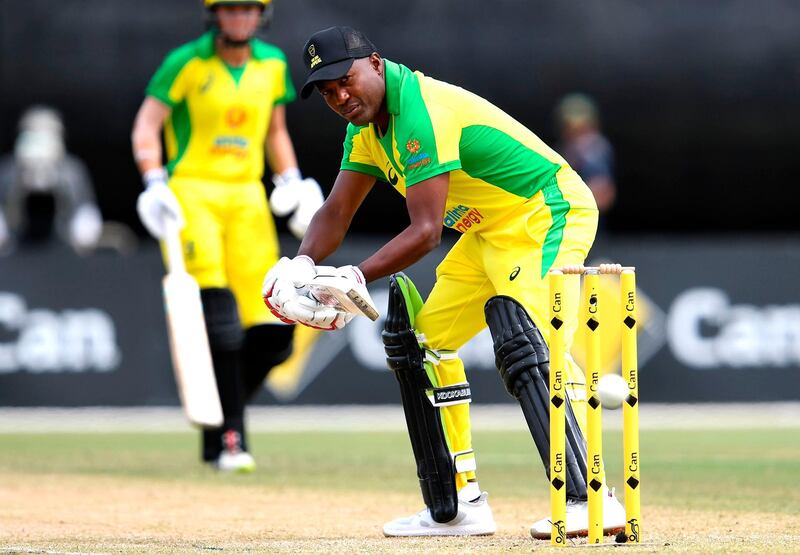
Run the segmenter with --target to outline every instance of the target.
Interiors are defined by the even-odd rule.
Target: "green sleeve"
[[[285,94],[275,99],[274,104],[286,104],[292,102],[296,99],[296,92],[289,69],[288,63],[284,63],[284,85],[283,89]]]
[[[366,133],[367,126],[357,127],[352,124],[348,124],[346,136],[343,147],[344,151],[340,169],[358,172],[370,175],[382,180],[386,180],[386,178],[381,170],[375,166],[371,156],[364,144],[365,137],[361,136],[362,132]]]
[[[282,70],[280,70],[280,74],[273,77],[280,80],[282,86],[277,88],[278,94],[273,100],[273,104],[284,104],[292,102],[296,99],[296,91],[290,74],[289,67],[285,53],[279,47],[257,39],[252,42],[253,48],[253,57],[258,60],[278,60],[282,65]]]
[[[421,94],[418,82],[415,78],[406,84],[409,92],[401,97],[401,116],[397,118],[395,135],[401,163],[404,169],[407,188],[437,175],[461,168],[461,163],[458,157],[458,136],[460,132],[451,111],[437,106],[428,107]],[[439,151],[444,146],[445,152]]]
[[[146,95],[154,97],[168,106],[173,107],[184,99],[185,94],[184,87],[176,86],[181,71],[189,61],[193,59],[196,53],[194,43],[189,43],[172,51],[165,59],[151,79],[146,89]]]

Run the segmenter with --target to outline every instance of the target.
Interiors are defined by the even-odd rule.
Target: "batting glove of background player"
[[[139,196],[137,202],[137,211],[142,222],[150,234],[157,239],[163,239],[165,232],[164,222],[166,217],[174,218],[179,229],[183,227],[185,223],[182,210],[178,201],[174,194],[167,185],[167,172],[162,168],[148,170],[142,177],[146,188]]]
[[[317,181],[312,178],[303,179],[300,172],[297,168],[292,168],[279,175],[273,176],[274,189],[269,199],[271,208],[274,214],[278,216],[285,216],[295,211],[288,223],[289,230],[298,238],[302,238],[314,214],[321,206],[324,201],[321,189]]]
[[[300,203],[301,195],[299,184],[302,183],[302,177],[298,168],[291,168],[278,175],[273,175],[272,181],[275,187],[269,199],[270,206],[274,214],[281,217],[286,216],[296,209]]]
[[[301,197],[298,208],[288,222],[288,226],[290,230],[298,239],[302,239],[314,215],[324,202],[324,198],[320,187],[317,181],[312,178],[306,178],[300,183]]]
[[[276,317],[288,323],[293,323],[294,319],[285,314],[282,309],[283,305],[288,301],[297,297],[304,286],[316,276],[316,268],[314,262],[310,257],[301,255],[294,258],[282,257],[266,274],[262,287],[262,297],[265,304]]]

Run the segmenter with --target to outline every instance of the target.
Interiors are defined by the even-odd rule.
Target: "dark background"
[[[266,37],[287,52],[296,84],[301,82],[300,48],[310,33],[329,25],[346,24],[362,29],[386,56],[441,79],[464,86],[496,103],[552,144],[554,140],[553,107],[562,94],[581,90],[597,98],[605,130],[617,152],[619,201],[607,221],[612,232],[619,234],[658,233],[669,234],[797,231],[797,178],[800,155],[800,2],[789,0],[636,1],[410,0],[401,3],[354,0],[275,0],[275,20]],[[69,148],[88,163],[105,217],[129,223],[141,232],[133,205],[141,186],[130,154],[129,131],[148,79],[169,50],[203,32],[204,17],[201,0],[0,0],[0,152],[8,152],[13,143],[18,115],[32,103],[51,103],[65,114]],[[289,123],[302,169],[329,189],[338,168],[344,124],[316,98],[289,106]],[[406,221],[401,199],[379,186],[354,224],[357,231],[393,232]]]

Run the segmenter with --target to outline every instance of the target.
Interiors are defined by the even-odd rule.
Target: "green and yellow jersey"
[[[251,59],[242,67],[229,67],[215,52],[214,43],[215,33],[211,31],[172,51],[152,78],[145,93],[172,108],[164,130],[168,161],[167,168],[171,176],[185,177],[232,182],[247,182],[260,180],[264,170],[264,145],[274,105],[294,101],[295,90],[291,80],[285,55],[280,49],[256,39],[251,40]]]
[[[445,172],[451,172],[444,225],[464,233],[488,228],[541,191],[545,205],[560,212],[570,207],[563,199],[555,174],[568,164],[531,131],[485,99],[461,88],[434,79],[385,59],[386,106],[390,114],[389,126],[384,136],[376,125],[348,126],[341,169],[365,173],[387,181],[404,196],[407,189],[424,180]]]

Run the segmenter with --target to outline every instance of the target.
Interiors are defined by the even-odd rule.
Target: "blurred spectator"
[[[0,251],[10,251],[16,243],[29,243],[49,240],[54,232],[80,254],[93,250],[100,239],[103,227],[101,214],[96,204],[88,171],[82,161],[66,152],[64,141],[64,126],[58,111],[46,106],[33,106],[24,113],[19,122],[19,132],[15,142],[13,154],[0,158]]]
[[[613,174],[614,168],[613,150],[608,140],[601,134],[597,106],[591,98],[583,94],[574,93],[566,96],[560,101],[556,110],[556,116],[560,134],[561,145],[558,150],[571,166],[581,177],[593,193],[600,213],[600,229],[604,227],[604,216],[613,206],[616,195],[616,187]]]

